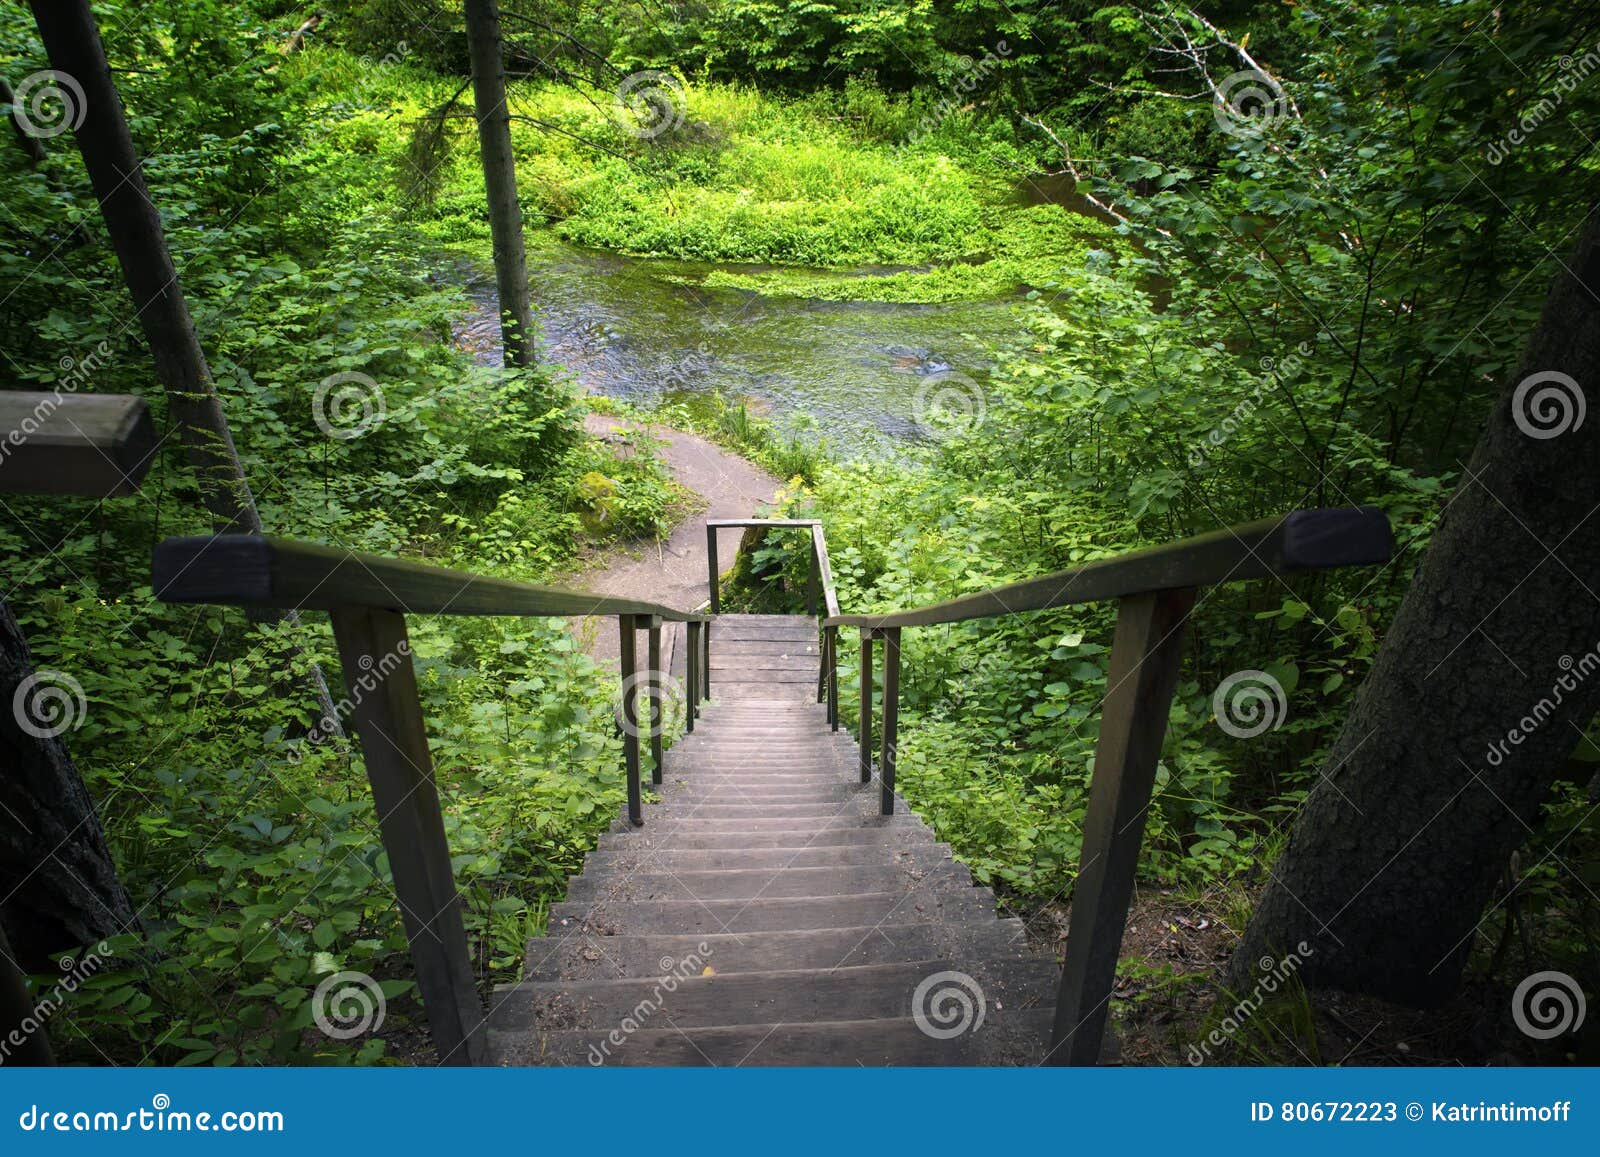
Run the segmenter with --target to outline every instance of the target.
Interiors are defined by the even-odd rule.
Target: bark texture
[[[526,264],[522,214],[519,201],[505,85],[501,23],[496,0],[465,0],[464,6],[473,79],[474,103],[490,220],[505,364],[531,366],[534,360],[534,331]]]
[[[8,606],[0,600],[0,926],[26,969],[54,972],[51,956],[131,929],[137,924],[133,907],[118,878],[92,803],[60,736],[40,736],[22,728],[21,719],[31,719],[36,730],[52,731],[58,719],[71,720],[79,709],[70,698],[59,706],[70,714],[57,717],[39,698],[40,684],[22,687],[35,674],[26,640]]]
[[[1508,858],[1540,822],[1540,811],[1600,700],[1600,414],[1579,421],[1600,380],[1600,232],[1592,216],[1575,254],[1559,271],[1519,367],[1502,392],[1348,720],[1326,761],[1234,960],[1234,984],[1248,988],[1258,959],[1308,944],[1300,975],[1310,985],[1358,992],[1426,1008],[1455,992],[1479,921],[1499,899]]]

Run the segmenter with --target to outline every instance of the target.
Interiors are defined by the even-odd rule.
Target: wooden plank
[[[698,622],[689,622],[687,626],[687,644],[685,678],[686,686],[686,702],[685,733],[693,733],[700,709],[700,678],[699,674],[700,654],[700,642],[699,633],[702,628]]]
[[[880,757],[880,813],[886,816],[893,815],[898,735],[898,695],[900,668],[901,628],[889,628],[882,632],[884,658],[882,743]]]
[[[666,684],[661,662],[661,628],[659,619],[652,618],[648,627],[647,655],[649,699],[649,741],[652,760],[652,783],[659,786],[663,781],[664,753],[663,748]]]
[[[820,522],[813,527],[813,544],[825,603],[824,612],[829,617],[839,616],[840,610],[834,585],[834,580],[824,532]]]
[[[774,519],[751,518],[747,519],[712,519],[705,522],[708,528],[791,528],[812,527],[820,524],[816,519]]]
[[[872,730],[871,726],[873,677],[872,650],[873,632],[863,628],[860,633],[860,688],[858,741],[860,782],[869,783],[872,777]]]
[[[483,1009],[477,995],[459,898],[457,893],[403,616],[391,611],[357,607],[339,609],[331,616],[366,768],[425,1009],[441,1065],[485,1064],[487,1048]]]
[[[1094,1065],[1099,1057],[1152,788],[1178,675],[1182,633],[1196,593],[1193,589],[1138,594],[1120,602],[1084,831],[1079,871],[1073,895],[1065,961],[1056,1008],[1055,1031],[1046,1063],[1054,1065]]]
[[[718,564],[717,537],[718,524],[708,520],[706,524],[708,566],[709,600],[709,610],[712,615],[720,613],[720,576]]]
[[[154,459],[159,439],[144,400],[128,395],[77,394],[60,391],[30,391],[0,390],[0,492],[83,496],[97,499],[135,494]]]
[[[838,732],[840,723],[838,699],[838,628],[826,628],[826,648],[829,671],[828,684],[827,714],[831,732]]]
[[[1386,515],[1373,507],[1299,510],[1287,515],[1093,562],[1076,568],[907,611],[867,615],[829,615],[824,624],[877,628],[931,625],[1024,612],[1145,593],[1280,576],[1297,571],[1379,563],[1388,559],[1394,546]]]
[[[651,603],[496,578],[297,541],[250,535],[170,538],[157,546],[151,570],[156,597],[172,603],[208,603],[289,609],[336,609],[354,605],[412,613],[479,615],[655,615],[669,621],[705,620],[703,616]]]
[[[630,823],[634,826],[643,826],[637,717],[637,690],[636,623],[633,615],[618,615],[619,637],[619,673],[621,681],[622,736],[627,790],[627,806]]]

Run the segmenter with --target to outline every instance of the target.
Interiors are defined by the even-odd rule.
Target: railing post
[[[711,685],[711,633],[712,623],[708,621],[703,624],[701,633],[702,653],[701,673],[703,684],[703,699],[710,701],[712,696]]]
[[[812,546],[809,556],[809,569],[807,593],[807,614],[813,616],[818,615],[820,583],[819,558],[816,550],[814,536],[807,536],[812,538]]]
[[[860,698],[858,742],[861,783],[870,783],[872,776],[872,729],[871,725],[873,678],[872,647],[873,632],[870,628],[862,628],[860,632]]]
[[[663,783],[665,713],[665,673],[661,668],[661,619],[657,616],[647,616],[648,636],[647,650],[649,698],[649,738],[652,763],[652,784],[659,785]]]
[[[441,1064],[484,1064],[488,1058],[484,1011],[479,1000],[432,765],[403,615],[387,609],[347,607],[332,610],[331,618],[374,801],[431,1033]]]
[[[828,627],[826,632],[828,659],[827,712],[830,729],[834,732],[839,731],[838,676],[837,661],[838,627]]]
[[[829,659],[827,646],[828,640],[828,634],[826,629],[821,629],[818,636],[819,646],[819,659],[817,683],[817,702],[822,703],[826,701],[826,692],[829,667]]]
[[[898,733],[898,699],[901,628],[893,627],[881,632],[884,644],[883,715],[882,744],[880,758],[880,813],[886,816],[894,814],[894,799]]]
[[[686,655],[686,680],[687,688],[685,712],[685,731],[692,734],[699,709],[700,676],[699,678],[700,623],[692,620],[686,623],[687,648]]]
[[[627,788],[627,804],[630,823],[634,826],[643,826],[637,715],[637,701],[635,615],[624,614],[618,616],[619,630],[619,669],[622,691],[622,729]]]
[[[1129,596],[1120,601],[1082,843],[1079,872],[1073,895],[1065,961],[1057,1003],[1051,1048],[1045,1062],[1054,1065],[1092,1065],[1098,1061],[1153,783],[1179,672],[1181,635],[1196,592],[1185,588]]]
[[[719,577],[717,546],[717,527],[708,523],[706,528],[709,577],[709,612],[714,615],[720,612]]]

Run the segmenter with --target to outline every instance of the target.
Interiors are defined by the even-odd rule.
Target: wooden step
[[[552,906],[549,914],[552,921],[571,920],[601,934],[627,935],[665,933],[705,934],[830,928],[891,921],[901,923],[949,919],[994,918],[993,897],[984,889],[963,886],[960,890],[932,888],[863,893],[847,896],[797,897],[751,900],[611,902],[564,901]]]
[[[779,869],[791,867],[830,867],[901,862],[908,859],[919,864],[931,864],[952,858],[949,845],[941,843],[922,844],[909,848],[897,848],[875,841],[871,843],[839,846],[813,846],[805,843],[765,848],[688,849],[676,846],[638,850],[615,850],[597,849],[585,859],[584,874],[601,867],[620,872],[641,871],[662,872],[751,869]]]
[[[633,829],[602,834],[598,847],[603,851],[661,847],[689,850],[714,849],[764,849],[804,845],[808,847],[887,846],[899,847],[935,843],[934,835],[925,825],[904,823],[890,828],[844,827],[821,829],[781,827],[775,830],[750,831],[743,828],[693,830],[681,828],[663,832],[653,828]]]
[[[987,1066],[1036,1064],[1047,1048],[1053,1011],[1043,1009],[1018,1012],[1006,1010],[988,1012],[980,1029],[945,1039],[932,1038],[911,1018],[679,1029],[650,1027],[635,1032],[559,1030],[530,1033],[490,1033],[491,1048],[504,1064],[671,1066],[675,1067],[806,1066]]]
[[[542,980],[653,977],[680,970],[680,965],[700,954],[720,973],[821,968],[935,959],[1032,956],[1021,921],[1008,918],[965,922],[888,924],[791,931],[603,936],[572,926],[551,925],[547,935],[528,940],[526,980]]]
[[[864,892],[913,891],[924,886],[931,887],[936,876],[971,887],[970,874],[965,866],[949,860],[932,863],[906,856],[884,864],[853,864],[809,867],[781,866],[777,868],[688,870],[665,872],[635,871],[615,872],[602,868],[593,873],[587,871],[569,881],[567,901],[641,902],[690,900],[709,901],[795,897],[853,896]]]

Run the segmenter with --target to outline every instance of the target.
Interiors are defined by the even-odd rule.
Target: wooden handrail
[[[1278,518],[1258,521],[1164,545],[1133,551],[1066,570],[914,609],[871,614],[829,615],[824,625],[879,629],[943,624],[1124,597],[1144,593],[1266,578],[1300,571],[1380,563],[1389,559],[1394,545],[1386,516],[1374,507],[1297,510]]]
[[[134,495],[154,459],[159,442],[145,402],[131,395],[77,394],[63,389],[49,392],[0,390],[0,493],[73,495],[102,498]]]
[[[155,596],[166,602],[329,610],[357,605],[409,613],[523,616],[582,616],[645,615],[672,621],[706,621],[708,616],[677,610],[657,604],[485,576],[408,561],[296,541],[248,535],[169,538],[155,548],[152,571]]]
[[[338,707],[353,716],[432,1037],[442,1064],[484,1064],[490,1059],[446,833],[406,628],[407,613],[516,616],[616,616],[620,632],[621,728],[629,821],[642,826],[641,732],[649,743],[654,784],[662,783],[663,731],[657,682],[661,677],[661,622],[666,619],[691,625],[689,713],[709,694],[710,616],[644,602],[519,582],[300,542],[245,535],[167,539],[153,551],[152,584],[157,597],[167,602],[326,610],[330,613],[349,696]],[[641,721],[635,635],[647,630],[651,713]]]

